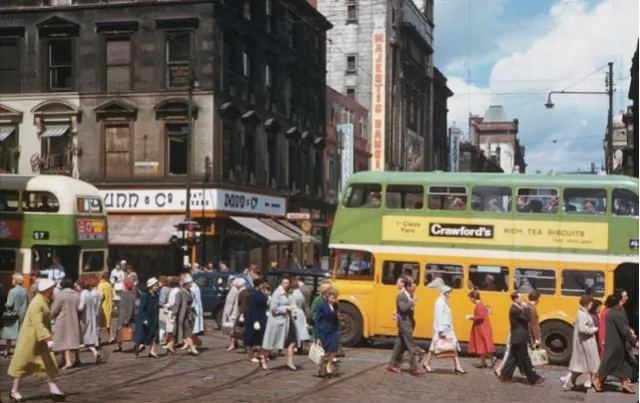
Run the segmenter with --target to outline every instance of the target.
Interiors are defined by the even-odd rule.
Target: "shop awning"
[[[175,230],[174,226],[185,219],[183,215],[108,215],[109,244],[114,245],[165,245],[169,244]]]
[[[311,243],[321,243],[321,241],[317,238],[313,236],[309,235],[306,234],[302,229],[291,223],[285,220],[278,220],[278,223],[287,228],[299,234],[301,240],[303,236],[307,236]]]
[[[277,231],[280,232],[296,241],[300,240],[301,236],[300,234],[294,231],[293,231],[272,219],[260,219],[260,221],[271,227]]]
[[[4,126],[0,127],[0,142],[2,142],[8,138],[14,131],[15,128],[11,126]]]
[[[294,242],[294,240],[257,219],[258,218],[242,217],[236,217],[232,216],[231,219],[239,224],[244,227],[252,231],[269,242],[276,243],[285,243]]]
[[[65,125],[66,126],[47,126],[45,130],[40,136],[40,138],[60,137],[61,136],[65,135],[68,131],[69,130],[69,126]]]

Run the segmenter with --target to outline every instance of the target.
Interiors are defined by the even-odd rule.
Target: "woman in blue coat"
[[[263,370],[267,370],[266,360],[267,352],[261,348],[265,328],[267,320],[268,298],[266,289],[267,283],[260,279],[254,279],[254,288],[248,291],[247,308],[244,317],[244,345],[249,347],[248,354],[248,359],[252,362],[259,363]],[[260,358],[254,358],[255,348],[260,349]]]
[[[149,353],[149,357],[158,358],[155,352],[155,347],[158,341],[159,335],[159,305],[158,294],[159,284],[157,278],[150,278],[147,282],[147,291],[141,294],[139,307],[136,319],[134,338],[135,343],[134,350],[137,357],[143,346],[150,346]]]
[[[324,361],[320,366],[317,376],[326,377],[331,377],[333,374],[333,363],[339,349],[340,335],[340,325],[338,315],[338,303],[337,299],[339,294],[336,289],[332,288],[325,292],[323,301],[317,306],[316,318],[314,326],[314,332],[325,352]]]

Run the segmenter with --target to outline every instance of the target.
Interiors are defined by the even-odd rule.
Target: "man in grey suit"
[[[401,365],[403,357],[405,351],[408,351],[410,356],[410,374],[414,376],[421,376],[426,374],[426,370],[420,367],[420,360],[424,353],[422,349],[418,347],[413,338],[413,333],[415,325],[414,313],[417,297],[414,295],[416,287],[415,283],[410,279],[405,278],[401,280],[403,287],[396,299],[397,311],[396,315],[398,328],[398,336],[395,342],[390,363],[387,367],[387,371],[394,373],[401,373]]]

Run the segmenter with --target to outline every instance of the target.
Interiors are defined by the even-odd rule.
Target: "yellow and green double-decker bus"
[[[353,345],[366,338],[397,335],[397,328],[393,316],[397,292],[396,281],[403,274],[411,275],[418,284],[415,337],[429,339],[432,335],[433,305],[442,283],[453,288],[451,304],[457,338],[468,341],[472,323],[464,318],[474,310],[467,296],[471,289],[479,290],[483,301],[491,307],[494,339],[498,343],[505,343],[509,330],[508,313],[511,303],[509,294],[515,290],[527,294],[535,290],[542,295],[538,308],[543,336],[542,342],[553,363],[565,363],[570,356],[574,320],[580,296],[587,293],[601,299],[621,286],[631,293],[629,310],[637,327],[638,278],[638,179],[622,176],[553,175],[517,175],[470,173],[448,173],[360,172],[351,177],[341,198],[332,229],[330,243],[333,253],[335,283],[340,292],[344,344]]]
[[[36,270],[44,271],[56,264],[62,265],[66,275],[76,280],[84,273],[96,273],[106,268],[106,261],[108,253],[107,218],[102,199],[97,188],[85,182],[64,176],[52,175],[22,175],[0,174],[0,280],[5,286],[5,292],[9,288],[12,274],[16,272],[24,274],[28,282],[31,274]]]

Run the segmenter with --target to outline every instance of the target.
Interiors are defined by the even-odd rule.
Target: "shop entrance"
[[[634,263],[624,263],[616,268],[614,276],[614,289],[623,289],[627,291],[629,299],[624,308],[628,317],[630,326],[638,335],[639,319],[638,315],[639,303],[639,265]]]

